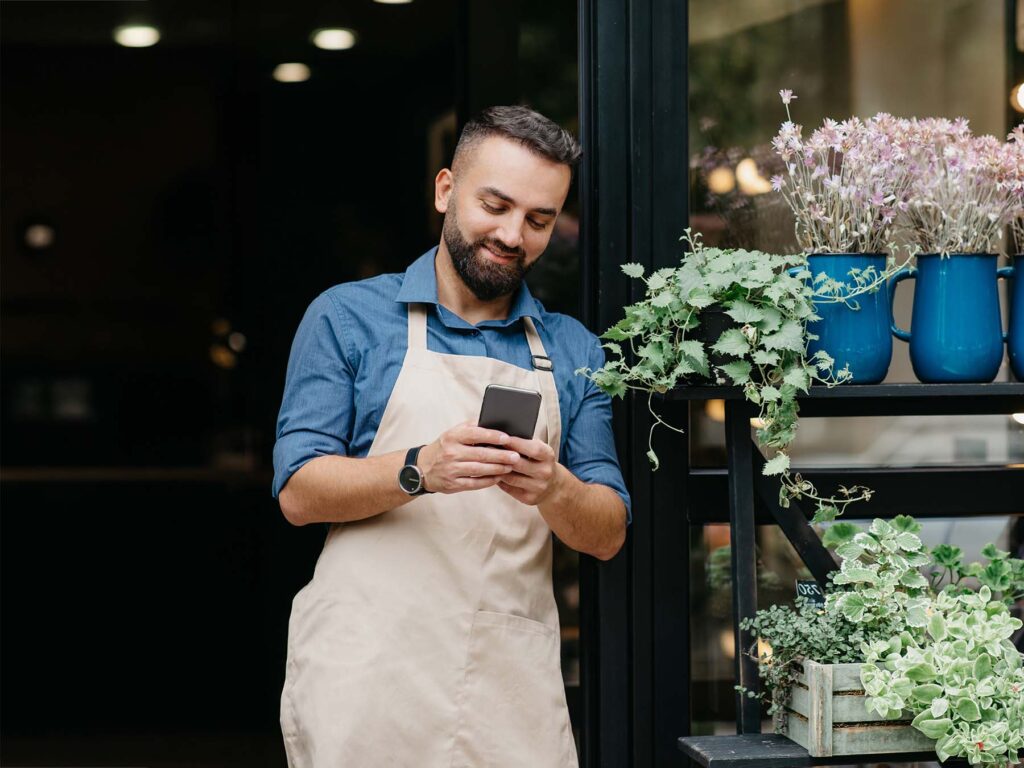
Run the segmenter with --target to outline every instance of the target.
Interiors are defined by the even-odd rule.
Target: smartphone
[[[513,436],[528,439],[533,439],[542,397],[537,391],[499,385],[491,384],[486,387],[477,426],[501,431]]]

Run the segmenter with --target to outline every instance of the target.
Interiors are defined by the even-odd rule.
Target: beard
[[[454,268],[464,283],[480,301],[490,301],[514,293],[520,286],[526,274],[532,266],[525,263],[525,253],[522,248],[510,249],[494,238],[483,238],[470,242],[463,236],[453,204],[445,214],[442,236]],[[508,264],[496,263],[479,254],[480,249],[485,247],[501,256],[513,257],[515,260]]]

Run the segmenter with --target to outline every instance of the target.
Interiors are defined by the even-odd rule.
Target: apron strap
[[[548,444],[554,449],[556,461],[558,461],[561,438],[561,422],[557,388],[553,372],[553,362],[545,353],[546,351],[532,318],[528,316],[523,316],[524,327],[542,396],[542,401],[545,408],[546,420],[548,427]]]
[[[427,323],[426,306],[421,303],[408,303],[408,325],[407,329],[408,337],[408,349],[416,349],[427,350]]]

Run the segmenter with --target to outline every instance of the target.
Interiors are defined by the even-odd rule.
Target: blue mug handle
[[[1015,274],[1015,266],[1008,266],[997,269],[997,280],[1001,278],[1004,279],[1012,279]],[[1004,342],[1008,342],[1008,331],[1002,333],[1002,338]]]
[[[900,281],[907,279],[915,279],[917,275],[917,269],[914,267],[904,267],[897,272],[889,282],[888,288],[890,308],[891,332],[898,338],[909,343],[911,339],[911,332],[903,330],[897,326],[894,316],[895,303],[894,299],[897,285]]]

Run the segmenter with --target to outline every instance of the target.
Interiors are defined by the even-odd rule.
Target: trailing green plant
[[[901,718],[906,710],[914,715],[913,726],[935,742],[936,753],[941,762],[953,757],[967,758],[972,765],[1017,765],[1024,754],[1024,670],[1022,658],[1010,638],[1022,625],[1001,600],[993,600],[990,588],[983,585],[977,593],[949,586],[928,602],[926,621],[927,635],[923,640],[906,631],[885,641],[865,642],[861,679],[867,695],[867,708],[889,719]]]
[[[898,613],[883,618],[872,627],[849,620],[840,611],[824,609],[803,597],[797,597],[794,606],[774,605],[758,612],[754,618],[741,621],[741,628],[751,632],[762,641],[763,649],[759,652],[760,644],[747,651],[759,661],[759,676],[763,682],[761,694],[737,686],[737,690],[752,698],[757,697],[769,704],[768,713],[773,719],[776,732],[786,734],[788,724],[787,711],[792,689],[800,670],[800,663],[806,659],[826,664],[853,663],[863,662],[862,644],[886,639],[903,627]]]
[[[860,662],[867,708],[887,718],[913,717],[913,726],[935,741],[939,760],[962,756],[972,764],[1016,765],[1024,752],[1024,666],[1010,638],[1023,624],[1009,610],[1024,594],[1024,562],[989,544],[981,552],[987,562],[964,564],[962,550],[949,544],[926,550],[918,535],[921,526],[911,517],[900,516],[890,521],[876,519],[866,531],[849,522],[831,525],[821,540],[841,558],[840,569],[833,574],[824,607],[817,610],[799,601],[796,609],[774,605],[743,624],[771,646],[773,652],[760,665],[778,728],[784,729],[784,704],[801,658],[824,663]]]
[[[774,718],[777,730],[785,732],[785,708],[800,659],[808,659],[821,663],[854,663],[863,661],[863,645],[870,643],[885,642],[905,629],[907,612],[921,610],[923,591],[929,583],[916,569],[932,560],[917,534],[921,527],[910,517],[900,516],[889,522],[877,518],[866,532],[852,523],[837,523],[829,527],[822,539],[824,545],[835,550],[842,560],[839,570],[833,573],[824,608],[797,599],[796,608],[776,605],[757,613],[753,619],[742,622],[741,627],[753,632],[771,647],[770,655],[759,659],[759,672],[771,701],[769,712]]]
[[[852,379],[847,367],[834,371],[835,362],[824,350],[808,356],[807,343],[818,337],[807,330],[807,323],[821,318],[814,312],[817,298],[805,256],[768,254],[756,251],[704,247],[700,234],[687,229],[683,239],[690,251],[678,267],[661,268],[647,277],[641,264],[624,264],[622,272],[645,283],[645,298],[624,308],[624,317],[602,335],[612,356],[600,370],[578,369],[611,397],[624,397],[629,390],[646,391],[653,420],[647,456],[656,470],[659,462],[651,444],[654,429],[660,424],[681,432],[664,421],[652,408],[653,396],[700,377],[721,385],[730,384],[741,388],[745,399],[759,407],[758,444],[775,452],[764,467],[764,474],[780,477],[780,505],[789,506],[791,500],[805,499],[815,504],[815,522],[833,520],[851,503],[870,500],[872,491],[864,486],[840,487],[834,496],[821,496],[810,481],[790,471],[789,447],[796,436],[799,412],[798,395],[807,392],[814,380],[830,387]],[[695,338],[705,316],[714,309],[724,311],[734,324],[713,341]],[[860,292],[877,289],[872,275],[859,275],[836,295],[819,297],[825,301],[849,301]],[[727,360],[715,364],[708,358],[712,352]]]

